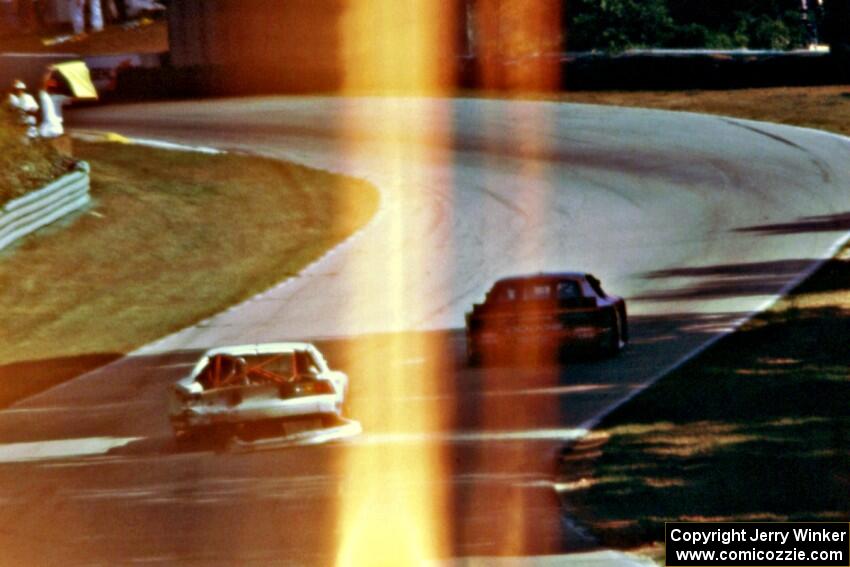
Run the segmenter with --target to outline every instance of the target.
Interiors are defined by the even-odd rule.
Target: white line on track
[[[115,133],[96,131],[80,130],[72,132],[71,136],[82,141],[95,142],[120,143],[176,151],[200,153],[204,154],[213,155],[226,154],[226,151],[208,146],[188,145],[147,138],[127,137]]]
[[[109,450],[125,446],[141,438],[135,437],[94,437],[90,438],[57,440],[33,442],[15,443],[0,445],[0,463],[25,462],[73,457],[89,456],[106,454]]]

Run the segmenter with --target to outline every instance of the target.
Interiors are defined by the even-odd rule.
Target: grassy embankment
[[[26,138],[24,129],[16,124],[16,117],[4,104],[0,109],[0,172],[0,206],[7,202],[28,192],[41,187],[67,170],[70,163],[64,158],[48,143],[42,140],[30,140]]]
[[[91,163],[93,207],[37,233],[0,254],[0,311],[4,314],[0,348],[0,405],[37,391],[204,318],[253,295],[294,274],[370,220],[378,204],[377,191],[365,182],[313,169],[256,157],[171,152],[130,145],[76,142],[76,155]],[[355,201],[356,208],[345,207]]]
[[[850,348],[850,250],[846,249],[777,305],[685,366],[672,373],[607,418],[593,435],[577,448],[576,455],[602,453],[595,457],[571,462],[563,467],[563,480],[574,483],[566,498],[575,515],[606,545],[631,548],[662,541],[664,520],[845,520],[850,506]],[[558,98],[567,101],[649,107],[721,114],[818,128],[850,135],[850,89],[842,87],[745,90],[726,92],[572,93]],[[811,230],[850,230],[847,214],[807,227]],[[664,551],[657,545],[648,552],[658,560]]]
[[[850,86],[829,86],[825,87],[797,87],[719,91],[598,92],[584,92],[568,93],[556,98],[567,102],[574,102],[664,109],[723,115],[819,129],[850,136]]]

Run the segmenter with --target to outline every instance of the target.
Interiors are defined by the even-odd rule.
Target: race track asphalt
[[[70,126],[262,154],[367,179],[382,190],[382,210],[367,228],[297,277],[245,303],[137,351],[133,355],[0,412],[0,564],[110,565],[135,562],[194,565],[329,564],[339,538],[338,501],[347,489],[343,454],[441,448],[446,474],[430,481],[446,487],[451,555],[555,554],[587,548],[561,513],[550,482],[557,451],[613,406],[765,304],[830,253],[845,231],[850,202],[847,140],[812,131],[694,114],[539,102],[397,98],[255,98],[100,107],[69,111]],[[352,373],[353,417],[363,422],[363,436],[323,446],[239,454],[174,450],[165,413],[165,387],[183,374],[201,349],[224,344],[287,339],[316,339],[334,366],[347,370],[358,366],[348,357],[364,344],[380,350],[403,336],[412,337],[410,350],[386,348],[388,371],[425,367],[433,382],[391,395],[363,387]],[[562,367],[517,364],[471,370],[464,365],[463,314],[500,275],[566,269],[593,271],[609,291],[627,297],[632,318],[632,345],[615,360],[577,359]],[[376,401],[401,412],[436,403],[441,409],[440,426],[427,431],[389,430],[380,418],[356,410]],[[507,525],[524,530],[519,549]],[[405,303],[363,300],[401,295]],[[400,263],[405,269],[401,280],[388,277]],[[503,522],[506,513],[521,516],[521,522]]]

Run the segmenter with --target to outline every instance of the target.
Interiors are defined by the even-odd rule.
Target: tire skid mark
[[[812,164],[817,168],[821,175],[821,178],[824,183],[830,183],[832,178],[828,166],[821,160],[814,155],[809,149],[781,136],[731,118],[723,118],[723,122],[752,132],[776,141],[780,143],[798,150],[806,154],[809,158]]]

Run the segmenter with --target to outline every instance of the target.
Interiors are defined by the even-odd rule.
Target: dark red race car
[[[475,365],[495,354],[523,355],[531,352],[560,355],[573,347],[591,347],[603,355],[612,356],[620,352],[628,342],[628,327],[625,301],[620,297],[606,294],[597,278],[590,274],[575,272],[544,273],[506,278],[497,281],[487,294],[484,303],[473,305],[472,311],[466,314],[467,355],[469,363]]]

